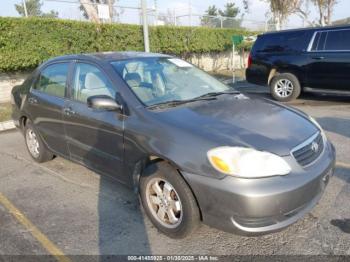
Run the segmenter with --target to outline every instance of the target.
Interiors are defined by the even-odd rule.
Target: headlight
[[[209,150],[207,153],[208,159],[213,167],[220,172],[225,174],[245,178],[255,178],[275,176],[286,175],[290,173],[291,169],[287,162],[285,160],[278,156],[268,152],[258,151],[250,148],[236,147],[219,147]]]

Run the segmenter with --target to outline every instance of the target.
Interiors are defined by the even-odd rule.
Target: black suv
[[[248,68],[246,71],[246,78],[248,82],[260,85],[269,85],[273,97],[277,100],[285,102],[295,99],[300,95],[301,91],[313,91],[327,93],[350,93],[350,26],[330,27],[290,30],[261,34],[257,39],[252,49],[248,62]]]

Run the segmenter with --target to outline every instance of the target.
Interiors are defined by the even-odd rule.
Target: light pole
[[[28,17],[28,14],[25,0],[22,0],[24,11],[25,17]]]
[[[189,26],[192,26],[192,5],[191,0],[189,0],[188,4],[189,8]]]
[[[154,17],[155,16],[154,20],[155,18],[155,24],[157,27],[158,23],[158,11],[157,0],[154,0],[154,5],[155,13]]]
[[[150,52],[149,43],[148,23],[147,20],[147,5],[146,0],[141,0],[142,14],[143,27],[144,45],[145,52]]]

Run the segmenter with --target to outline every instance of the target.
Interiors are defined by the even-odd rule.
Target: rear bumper
[[[259,70],[253,66],[251,67],[246,69],[245,73],[246,77],[246,81],[253,84],[265,86],[268,84],[268,76],[265,75],[262,70]]]
[[[331,176],[332,176],[335,162],[335,152],[333,147],[328,143],[327,148],[321,157],[313,166],[305,170],[299,166],[292,157],[288,157],[288,162],[292,167],[293,173],[283,177],[275,177],[259,179],[241,179],[230,176],[227,176],[221,180],[187,173],[183,173],[185,178],[191,187],[197,199],[201,210],[204,223],[219,229],[226,231],[245,235],[266,233],[276,231],[285,227],[295,222],[301,218],[307,213],[318,203]]]

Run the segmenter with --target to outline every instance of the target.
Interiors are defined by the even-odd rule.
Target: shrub
[[[66,54],[108,51],[143,50],[143,36],[142,27],[137,25],[115,24],[96,24],[88,22],[83,22],[44,18],[16,18],[0,17],[0,71],[13,71],[30,69],[35,67],[42,62],[52,57]],[[247,36],[248,32],[243,30],[202,28],[198,27],[150,26],[150,44],[152,52],[157,52],[180,55],[185,55],[189,53],[218,52],[231,49],[231,36],[235,34],[242,34]]]

